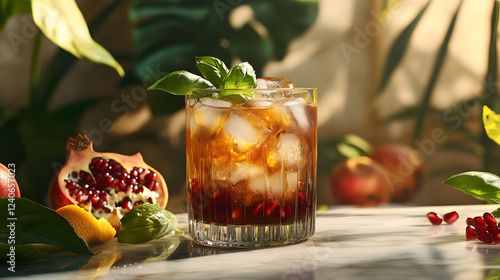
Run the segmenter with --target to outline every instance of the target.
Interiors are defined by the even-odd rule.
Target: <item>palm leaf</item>
[[[494,7],[492,12],[491,21],[489,53],[488,65],[486,77],[487,81],[494,81],[498,75],[497,70],[498,65],[497,56],[497,48],[496,44],[497,40],[497,32],[499,16],[499,1],[496,0],[494,3]],[[481,135],[481,142],[483,145],[484,152],[483,155],[483,170],[488,170],[491,164],[492,159],[492,155],[493,143],[489,138],[485,130]],[[495,82],[487,82],[484,89],[483,94],[484,105],[493,108],[494,98],[497,93],[497,86]]]
[[[451,36],[453,32],[456,21],[462,2],[461,0],[449,26],[445,37],[440,47],[429,82],[426,87],[423,98],[420,104],[413,135],[414,140],[419,138],[422,130],[425,115],[429,109],[431,96],[439,74],[445,58]]]
[[[390,50],[386,60],[385,66],[382,75],[381,80],[378,91],[379,94],[384,90],[388,83],[392,74],[398,65],[401,61],[403,56],[410,41],[412,35],[416,27],[430,3],[430,0],[427,3],[410,23],[401,33],[396,39]]]

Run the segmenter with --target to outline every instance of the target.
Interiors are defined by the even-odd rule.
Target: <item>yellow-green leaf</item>
[[[112,56],[106,49],[92,39],[87,24],[76,3],[74,0],[32,0],[32,12],[35,23],[45,35],[53,42],[63,49],[71,53],[80,59],[87,60],[96,63],[107,65],[114,68],[118,72],[120,76],[124,76],[124,71],[122,67]]]
[[[496,114],[496,113],[486,106],[483,106],[483,122],[486,133],[490,139],[494,141],[498,144],[500,145],[500,115]]]

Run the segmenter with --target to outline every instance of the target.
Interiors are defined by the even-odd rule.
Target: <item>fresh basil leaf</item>
[[[0,242],[7,244],[13,229],[15,236],[14,240],[16,245],[33,244],[39,243],[60,246],[73,253],[77,254],[94,255],[89,249],[88,245],[83,239],[74,232],[74,230],[66,219],[53,210],[43,206],[24,198],[0,198]]]
[[[231,68],[221,88],[228,89],[250,89],[256,87],[256,75],[254,70],[252,66],[247,62],[243,62]]]
[[[56,1],[50,0],[31,0],[33,18],[36,24],[45,35],[49,39],[63,49],[69,52],[78,58],[88,60],[92,62],[107,65],[114,68],[122,78],[125,73],[122,67],[112,56],[106,49],[92,39],[86,22],[82,14],[74,0],[60,0]]]
[[[199,76],[186,71],[181,70],[170,73],[156,82],[156,83],[149,87],[148,90],[160,90],[176,95],[188,95],[191,88],[198,88],[202,89],[207,88],[214,88],[214,85],[207,80]]]
[[[137,206],[123,216],[120,222],[120,232],[118,238],[118,242],[123,243],[130,243],[135,244],[142,243],[163,237],[174,230],[178,221],[175,215],[157,205],[146,203]]]
[[[212,83],[216,88],[220,88],[224,81],[229,71],[227,67],[224,62],[214,57],[206,56],[201,57],[195,57],[196,65],[198,69],[204,77]]]
[[[500,203],[500,177],[490,173],[484,172],[470,171],[454,175],[443,182],[445,184],[455,188],[467,194],[484,201],[496,203]]]
[[[500,115],[497,114],[488,107],[487,106],[483,106],[483,123],[485,131],[489,138],[498,144],[500,144]]]
[[[16,262],[30,262],[35,261],[42,258],[47,258],[49,257],[38,250],[32,245],[22,245],[8,244],[0,242],[0,261],[5,261],[9,262],[11,256],[14,256]]]

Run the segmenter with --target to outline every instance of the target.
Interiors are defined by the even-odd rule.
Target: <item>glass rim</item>
[[[232,91],[230,92],[239,91],[249,91],[260,92],[277,91],[281,91],[279,92],[286,91],[304,91],[317,90],[317,88],[309,87],[299,87],[297,88],[268,88],[264,89],[260,88],[237,89],[228,89],[208,88],[192,88],[191,87],[190,92],[204,91],[209,92]]]

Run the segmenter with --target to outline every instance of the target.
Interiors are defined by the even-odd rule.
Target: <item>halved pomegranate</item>
[[[166,182],[160,173],[145,163],[140,153],[130,156],[113,153],[102,153],[93,151],[92,142],[85,136],[79,135],[74,139],[69,137],[67,141],[68,158],[66,163],[53,178],[49,191],[50,206],[54,209],[71,204],[76,204],[87,210],[97,218],[106,218],[117,230],[122,216],[134,207],[143,203],[152,203],[164,208],[168,200],[168,192]]]
[[[20,197],[20,191],[17,182],[15,178],[15,166],[8,166],[11,168],[8,168],[0,162],[0,198],[9,198]]]

